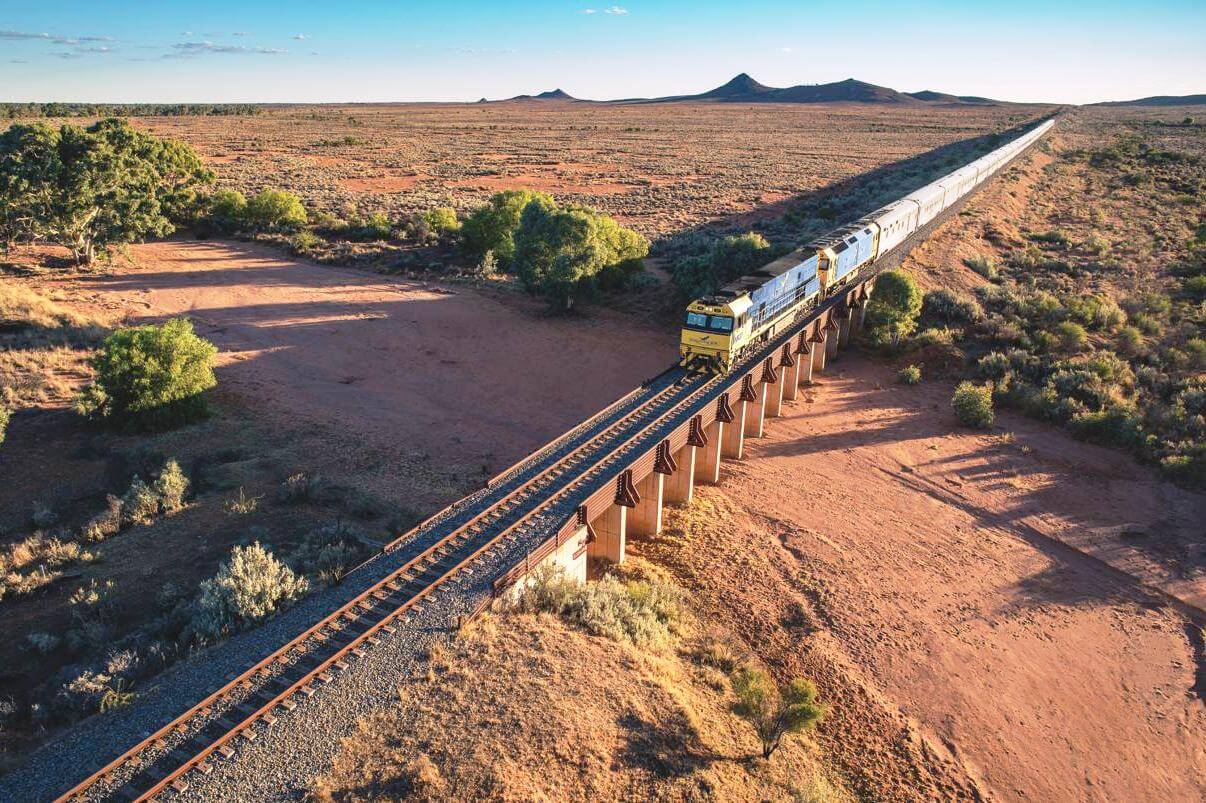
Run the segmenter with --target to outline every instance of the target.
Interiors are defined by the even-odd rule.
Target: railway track
[[[281,711],[290,710],[362,655],[426,599],[460,577],[469,576],[473,560],[526,530],[544,527],[550,509],[572,492],[599,479],[670,413],[693,400],[716,381],[711,377],[691,376],[672,369],[498,477],[479,494],[493,498],[469,515],[457,515],[463,506],[445,509],[432,520],[444,532],[437,540],[370,585],[332,613],[215,691],[196,705],[69,790],[59,800],[149,800],[170,787],[183,791],[189,771],[211,772],[214,759],[232,755],[234,739],[256,739],[256,725],[272,725]],[[408,541],[400,539],[386,549],[399,549]]]

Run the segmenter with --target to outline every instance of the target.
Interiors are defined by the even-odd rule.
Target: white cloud
[[[785,46],[780,48],[780,51],[784,53],[789,53],[793,52],[793,48],[791,47]]]
[[[237,31],[232,33],[232,36],[239,37],[244,37],[250,35],[249,32],[243,31]]]
[[[299,41],[305,40],[310,38],[308,34],[300,33],[293,36],[292,38]]]
[[[587,15],[592,15],[597,13],[596,9],[590,8],[586,8],[581,11],[582,14]]]
[[[41,41],[66,45],[76,45],[82,42],[114,42],[113,37],[93,35],[74,37],[53,36],[45,32],[37,33],[9,30],[0,30],[0,39],[16,41]]]
[[[257,47],[250,47],[239,45],[220,45],[207,41],[202,42],[184,42],[171,45],[175,52],[164,57],[178,57],[207,54],[241,54],[264,55],[276,55],[287,54],[286,50],[273,48]]]
[[[629,13],[626,8],[621,7],[617,5],[615,5],[604,10],[604,13],[611,15],[626,15]]]

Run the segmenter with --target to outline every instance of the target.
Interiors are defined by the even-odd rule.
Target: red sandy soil
[[[131,247],[132,268],[122,268],[109,275],[66,279],[62,288],[73,301],[139,322],[186,314],[219,349],[219,384],[251,405],[294,422],[328,423],[346,434],[343,443],[400,446],[475,473],[500,470],[671,364],[677,351],[673,339],[593,308],[587,317],[545,318],[541,304],[507,296],[498,301],[466,287],[443,287],[311,264],[256,244],[178,240]]]
[[[835,709],[821,732],[825,745],[859,793],[874,800],[991,799],[1042,801],[1191,801],[1206,795],[1206,712],[1203,707],[1202,608],[1206,603],[1202,556],[1206,496],[1175,488],[1119,452],[1084,444],[1041,424],[1004,413],[988,434],[958,428],[949,407],[950,385],[936,382],[912,388],[892,384],[889,370],[849,355],[768,428],[768,438],[752,442],[745,463],[727,464],[724,484],[699,494],[709,524],[676,545],[674,514],[664,542],[634,543],[635,552],[669,564],[702,605],[783,674],[812,674]],[[679,515],[699,519],[694,508]]]

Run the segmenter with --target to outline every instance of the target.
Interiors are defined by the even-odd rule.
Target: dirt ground
[[[666,534],[653,542],[633,541],[634,553],[670,566],[709,614],[743,635],[750,648],[785,674],[812,673],[835,710],[822,731],[825,743],[857,792],[872,799],[1197,800],[1206,792],[1206,715],[1201,700],[1206,663],[1202,643],[1206,586],[1202,557],[1206,496],[1174,488],[1119,453],[1082,443],[1040,424],[1005,413],[988,435],[956,428],[946,383],[895,386],[887,369],[849,355],[757,442],[741,464],[726,464],[723,486],[705,490],[695,508],[672,515]]]
[[[136,124],[192,144],[224,185],[249,193],[276,186],[300,193],[308,207],[335,213],[381,211],[394,217],[440,205],[469,209],[499,189],[525,187],[554,193],[559,200],[593,205],[650,237],[678,232],[722,216],[739,214],[789,196],[804,193],[946,144],[1008,127],[1050,108],[1016,105],[906,108],[857,105],[713,104],[612,105],[552,102],[548,103],[461,105],[423,104],[296,106],[269,108],[256,117],[142,118]]]
[[[142,323],[185,314],[219,349],[218,380],[225,391],[284,421],[329,426],[344,433],[327,444],[332,451],[372,444],[434,459],[455,474],[478,476],[494,474],[666,367],[676,359],[674,339],[596,309],[579,318],[543,317],[540,305],[501,292],[496,299],[470,289],[410,282],[306,263],[259,244],[181,240],[133,246],[131,267],[111,274],[69,279],[58,289],[77,306]]]

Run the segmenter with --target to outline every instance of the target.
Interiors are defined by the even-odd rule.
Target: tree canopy
[[[555,307],[569,309],[578,293],[605,269],[621,270],[645,257],[649,250],[648,241],[639,233],[623,228],[613,219],[587,207],[575,205],[559,207],[546,196],[533,198],[524,209],[514,237],[513,266],[521,281],[530,292],[543,296]]]
[[[545,193],[522,189],[502,191],[494,194],[487,203],[473,211],[464,221],[461,229],[464,245],[470,255],[479,259],[491,250],[496,258],[504,267],[508,267],[515,251],[514,235],[519,225],[522,213],[531,201],[535,200],[555,206],[552,196]]]
[[[176,223],[187,220],[196,206],[199,188],[213,181],[213,174],[205,168],[189,145],[140,132],[124,120],[106,119],[85,128],[66,124],[56,129],[41,123],[12,125],[0,137],[0,235],[6,246],[18,240],[47,240],[67,247],[78,264],[90,264],[99,250],[151,236],[171,234]]]
[[[916,328],[923,302],[923,294],[913,277],[907,273],[899,270],[890,270],[883,273],[876,279],[874,291],[867,306],[865,322],[875,337],[895,343],[911,334]]]

